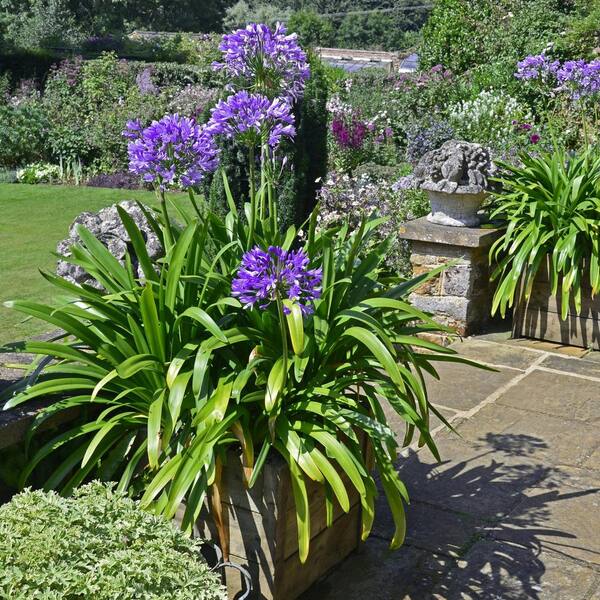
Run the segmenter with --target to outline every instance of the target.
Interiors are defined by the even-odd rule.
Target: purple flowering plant
[[[218,150],[214,137],[205,127],[198,125],[193,118],[182,117],[177,114],[169,114],[158,121],[154,121],[147,127],[143,127],[139,120],[129,121],[122,135],[128,139],[129,170],[142,177],[143,181],[153,184],[159,197],[164,221],[166,240],[169,245],[173,243],[173,233],[166,206],[165,192],[169,189],[190,190],[190,197],[198,214],[199,210],[195,202],[192,188],[200,183],[206,176],[218,167]]]
[[[232,80],[232,88],[240,87],[261,93],[271,97],[283,96],[295,101],[302,97],[306,82],[310,76],[310,68],[307,61],[307,56],[298,43],[296,34],[288,34],[285,26],[278,22],[274,30],[264,24],[251,23],[244,27],[224,36],[219,47],[223,55],[223,61],[213,63],[214,70],[223,70]]]
[[[328,103],[327,107],[331,114],[330,139],[330,148],[331,160],[337,169],[350,174],[360,165],[368,161],[373,157],[380,146],[393,143],[394,132],[385,113],[375,115],[372,119],[367,119],[362,116],[361,111],[347,102],[342,101],[339,96],[334,96]]]
[[[314,310],[313,303],[321,294],[322,269],[308,269],[310,259],[304,250],[286,251],[278,246],[271,246],[265,251],[256,247],[244,254],[240,268],[232,284],[232,295],[240,300],[244,308],[251,308],[257,305],[261,309],[265,309],[273,302],[280,303],[285,299],[299,306],[303,315],[311,314]],[[288,306],[283,306],[284,315],[290,313]]]
[[[243,144],[249,147],[254,147],[266,145],[273,149],[277,148],[283,138],[293,138],[295,134],[294,118],[290,104],[284,98],[276,98],[272,100],[261,94],[251,94],[246,91],[242,90],[219,102],[211,111],[211,118],[207,126],[208,132],[214,136],[222,136],[229,139],[236,139]]]
[[[183,529],[192,530],[208,493],[221,491],[223,468],[235,468],[234,453],[240,456],[247,487],[255,485],[270,452],[278,454],[288,465],[295,504],[300,562],[307,560],[311,537],[308,480],[322,486],[326,514],[331,517],[335,506],[350,514],[352,496],[360,499],[361,539],[367,538],[373,525],[378,489],[365,449],[367,443],[396,527],[390,546],[397,549],[404,541],[407,492],[396,469],[398,442],[387,420],[382,399],[406,423],[406,445],[416,434],[440,460],[428,427],[431,413],[445,420],[426,397],[425,374],[436,375],[436,357],[465,363],[453,351],[418,337],[418,333],[449,332],[407,301],[410,294],[443,268],[407,281],[382,266],[391,248],[392,237],[368,246],[382,219],[364,217],[356,226],[317,227],[317,210],[312,213],[303,236],[293,226],[283,233],[277,222],[273,192],[264,163],[283,138],[293,137],[289,99],[242,90],[217,106],[207,127],[174,113],[144,128],[137,120],[126,125],[131,170],[156,187],[165,221],[161,230],[150,210],[146,215],[165,253],[159,262],[150,257],[141,231],[123,209],[118,211],[133,248],[122,262],[108,256],[108,250],[83,227],[78,228],[82,245],[71,250],[74,262],[99,279],[106,290],[80,289],[56,276],[47,278],[75,301],[59,308],[23,302],[14,305],[24,313],[40,317],[65,331],[65,340],[50,344],[27,343],[22,351],[59,358],[31,387],[9,391],[7,409],[41,396],[61,399],[48,410],[106,404],[111,411],[78,411],[79,421],[69,433],[75,474],[54,472],[48,485],[69,490],[88,476],[115,475],[121,489],[141,495],[141,505],[172,519],[183,501]],[[241,211],[231,196],[227,179],[223,179],[230,210],[226,217],[197,209],[193,189],[218,166],[218,138],[235,137],[248,143],[251,160],[257,143],[261,152],[261,184]],[[274,32],[257,26],[227,41],[229,67],[254,80],[256,91],[266,80],[245,57],[260,56],[269,70],[290,68],[280,76],[292,98],[307,75],[293,38],[279,25]],[[165,192],[174,189],[188,189],[197,217],[181,214],[186,226],[172,227],[166,207]],[[227,539],[220,501],[211,505],[224,553],[227,558]],[[38,453],[22,476],[23,483],[43,457]],[[51,447],[62,446],[63,432]]]

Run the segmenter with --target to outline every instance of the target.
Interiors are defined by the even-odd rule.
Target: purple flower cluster
[[[266,308],[270,303],[278,299],[288,299],[298,304],[304,315],[310,314],[314,311],[312,303],[315,299],[319,298],[321,293],[322,269],[309,269],[309,258],[303,250],[287,251],[277,246],[270,246],[267,251],[255,247],[244,254],[241,265],[236,277],[232,282],[232,295],[239,298],[245,308],[251,308],[256,304],[262,309]],[[289,309],[283,309],[288,314]]]
[[[351,118],[345,119],[340,116],[333,117],[331,128],[333,136],[336,142],[340,147],[350,149],[359,149],[362,147],[369,130],[368,124],[361,120],[355,114]]]
[[[551,61],[544,53],[537,55],[531,55],[522,60],[517,63],[517,71],[514,76],[518,79],[526,80],[530,79],[545,78],[549,75],[555,74],[560,64],[559,61]]]
[[[544,81],[554,81],[556,91],[570,91],[572,98],[576,99],[597,94],[600,90],[600,59],[596,59],[590,62],[581,59],[562,62],[556,60],[552,61],[543,54],[528,56],[517,64],[517,70],[515,77],[522,80],[540,79]]]
[[[418,123],[414,123],[408,127],[406,135],[406,160],[412,164],[417,164],[422,157],[428,152],[440,147],[443,143],[455,137],[455,132],[453,128],[447,121],[430,118]]]
[[[163,190],[169,187],[177,187],[186,189],[198,184],[206,174],[215,170],[218,163],[218,150],[213,137],[207,129],[201,127],[192,119],[173,114],[164,116],[160,121],[153,121],[150,126],[143,128],[139,121],[129,121],[123,135],[130,140],[128,144],[129,167],[132,172],[142,176],[144,181],[156,184]]]
[[[251,23],[245,28],[224,36],[219,47],[223,54],[223,62],[215,62],[212,67],[216,70],[225,70],[230,77],[245,80],[245,86],[259,90],[270,95],[283,95],[295,99],[300,98],[303,94],[305,83],[311,74],[306,55],[297,42],[296,34],[287,35],[287,31],[284,25],[278,22],[274,30],[264,24]]]
[[[143,95],[155,95],[159,92],[159,88],[155,85],[152,79],[152,69],[153,68],[149,67],[142,70],[136,77],[136,83],[138,87],[139,92]]]
[[[533,125],[527,122],[522,123],[516,120],[512,120],[512,124],[516,132],[526,132],[528,133],[532,131]],[[532,144],[536,144],[540,142],[541,136],[537,133],[533,132],[529,134],[529,142]]]
[[[207,130],[211,135],[229,138],[237,138],[248,146],[254,146],[266,143],[273,149],[277,147],[283,137],[293,138],[295,134],[294,119],[290,104],[283,98],[276,98],[272,100],[261,94],[250,94],[246,91],[242,90],[221,101],[212,109],[211,118],[207,125]]]

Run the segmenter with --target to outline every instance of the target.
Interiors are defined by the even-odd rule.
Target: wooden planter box
[[[281,457],[273,452],[252,490],[245,489],[239,457],[231,455],[227,465],[223,470],[222,504],[225,527],[229,537],[229,560],[248,569],[252,578],[253,592],[250,598],[265,600],[294,600],[359,546],[361,529],[361,508],[359,495],[345,476],[341,474],[350,498],[351,510],[345,514],[334,500],[333,524],[329,529],[326,525],[324,488],[305,477],[310,507],[311,537],[309,556],[304,564],[299,562],[296,513],[288,467]],[[238,570],[225,567],[224,578],[230,600],[236,599],[244,588],[243,578]],[[198,523],[199,534],[207,539],[219,540],[213,518],[204,514]]]
[[[590,283],[583,284],[582,292],[582,301],[581,312],[577,314],[573,300],[571,300],[566,320],[561,318],[562,302],[560,296],[560,285],[558,297],[552,295],[548,269],[545,265],[540,268],[536,277],[529,300],[523,299],[515,310],[513,320],[513,337],[526,337],[564,344],[587,348],[600,349],[600,296],[592,297]]]

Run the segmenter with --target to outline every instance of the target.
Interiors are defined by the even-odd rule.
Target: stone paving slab
[[[522,338],[515,339],[508,339],[505,343],[513,347],[528,348],[542,352],[549,353],[553,353],[565,356],[580,358],[586,357],[591,352],[589,349],[572,346],[567,346],[557,343],[534,339]]]
[[[600,355],[600,351],[587,354],[582,359],[574,359],[569,357],[565,357],[553,354],[546,356],[541,364],[542,367],[553,369],[573,374],[581,375],[585,377],[593,377],[600,380],[600,359],[595,358]]]
[[[459,557],[470,545],[479,532],[485,529],[485,522],[477,518],[464,513],[460,513],[433,506],[413,499],[406,508],[407,530],[405,543],[411,547],[450,557]],[[376,536],[391,542],[394,526],[391,513],[383,495],[378,498],[376,509],[376,516],[372,532]]]
[[[483,439],[469,443],[450,434],[437,438],[436,443],[442,460],[439,464],[430,453],[422,451],[399,465],[399,474],[408,488],[411,499],[426,502],[436,507],[468,515],[483,521],[492,522],[506,514],[523,499],[523,491],[549,475],[549,468],[542,464],[531,451],[537,446],[537,440],[492,435],[488,440]]]
[[[426,380],[429,397],[434,406],[447,407],[455,410],[466,411],[478,405],[493,391],[508,383],[515,375],[515,371],[511,370],[501,371],[491,371],[475,370],[472,366],[461,364],[456,364],[441,362],[435,366],[441,379],[437,380],[428,376]],[[455,381],[461,381],[460,385],[454,386],[446,385],[451,378]]]
[[[543,600],[587,600],[595,584],[597,573],[594,568],[574,561],[566,560],[552,553],[492,540],[483,540],[472,547],[468,554],[458,563],[457,568],[448,571],[446,579],[433,590],[431,596],[422,597],[449,600],[462,599],[475,600],[522,600],[526,599]]]
[[[526,347],[514,347],[503,344],[493,343],[475,338],[468,338],[463,341],[452,344],[450,347],[460,353],[460,355],[475,361],[481,361],[485,356],[485,362],[490,364],[524,370],[530,367],[534,362],[540,358],[540,354]]]
[[[497,400],[499,404],[565,418],[572,420],[579,420],[590,423],[600,420],[600,380],[596,383],[582,378],[561,373],[548,372],[540,370],[535,370],[520,381],[518,385],[508,391]],[[561,359],[570,363],[581,363],[570,359]],[[547,364],[545,359],[540,365]]]
[[[379,498],[373,535],[361,549],[304,596],[303,600],[353,600],[380,599],[439,600],[469,599],[600,600],[600,383],[598,378],[600,354],[533,341],[510,340],[506,334],[497,333],[482,340],[476,338],[452,345],[463,355],[502,367],[498,373],[479,371],[463,365],[440,364],[441,381],[427,382],[431,399],[448,415],[458,435],[440,426],[434,435],[442,460],[438,463],[427,449],[405,448],[396,465],[411,497],[405,546],[395,553],[386,549],[393,532],[393,522],[383,499]],[[402,420],[390,420],[399,437],[403,432]]]
[[[587,423],[582,421],[568,420],[564,418],[526,410],[519,410],[495,402],[483,408],[474,418],[457,425],[457,430],[465,439],[476,441],[485,431],[497,433],[517,439],[530,440],[539,445],[537,459],[551,465],[562,465],[581,466],[597,444],[600,433],[597,425]]]

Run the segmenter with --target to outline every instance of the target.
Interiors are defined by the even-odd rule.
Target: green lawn
[[[66,236],[69,226],[77,215],[84,211],[96,211],[113,203],[129,199],[137,199],[152,205],[156,204],[154,192],[68,186],[11,184],[0,184],[0,344],[44,332],[44,324],[33,320],[24,321],[24,315],[4,307],[3,303],[10,299],[50,300],[54,289],[40,274],[38,269],[53,270],[57,259],[52,255],[58,241]],[[182,195],[177,200],[188,198]]]

